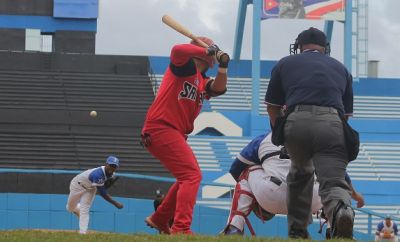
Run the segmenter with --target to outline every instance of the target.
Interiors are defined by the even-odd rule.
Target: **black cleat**
[[[351,207],[347,205],[342,202],[339,202],[334,212],[334,216],[332,229],[331,230],[332,238],[342,238],[353,239],[353,235],[354,215],[355,215],[354,211]]]

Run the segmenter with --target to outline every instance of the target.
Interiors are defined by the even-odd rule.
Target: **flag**
[[[300,19],[314,19],[335,20],[342,21],[344,20],[345,0],[263,0],[262,19],[275,18]]]

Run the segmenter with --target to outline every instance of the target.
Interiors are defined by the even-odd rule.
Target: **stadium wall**
[[[251,60],[241,60],[237,61],[232,59],[229,64],[229,69],[228,71],[229,77],[238,77],[251,78]],[[149,59],[150,64],[153,74],[159,75],[163,75],[170,62],[170,58],[168,57],[154,56],[150,56]],[[262,78],[269,78],[272,68],[277,61],[261,61],[260,74]],[[217,65],[215,65],[213,69],[211,69],[206,73],[210,76],[215,76],[217,71]]]
[[[22,15],[43,16],[52,16],[53,12],[54,0],[3,0],[1,1],[0,2],[0,14],[9,15]]]
[[[400,141],[400,120],[396,119],[365,119],[351,118],[350,122],[361,134],[361,141]],[[400,97],[398,90],[400,90],[400,79],[378,78],[362,78],[353,82],[354,94],[360,96],[387,96]],[[222,111],[220,112],[243,129],[243,135],[253,137],[270,130],[268,117],[264,116],[259,116],[253,117],[250,111]],[[229,77],[234,77],[251,78],[251,60],[241,60],[231,62],[229,68]],[[153,56],[148,58],[153,74],[162,76],[170,61],[168,57],[161,57]],[[269,78],[272,68],[276,62],[274,61],[261,61],[261,78]],[[207,73],[211,76],[215,76],[216,67]],[[262,102],[260,105],[264,105]]]
[[[50,16],[31,16],[9,15],[0,15],[0,28],[5,28],[28,29],[40,29],[42,33],[50,33],[59,30],[84,31],[91,31],[95,32],[97,29],[97,20],[87,19],[80,19],[82,20],[74,19],[67,20],[63,19],[57,19]]]
[[[41,31],[46,33],[53,32],[60,30],[87,31],[97,32],[98,0],[76,0],[72,1],[58,0],[2,0],[0,3],[0,28],[36,29],[40,29]]]
[[[67,195],[44,194],[40,195],[34,194],[24,194],[6,193],[0,195],[0,230],[17,229],[46,229],[79,230],[78,220],[73,214],[66,211],[65,207],[67,200]],[[153,201],[149,200],[126,198],[116,198],[124,204],[124,208],[119,210],[103,200],[100,196],[96,196],[90,214],[89,230],[124,233],[139,233],[156,234],[156,231],[146,226],[144,222],[145,217],[153,212]],[[224,228],[229,214],[229,210],[213,208],[203,205],[195,205],[192,228],[195,233],[209,235],[216,235]],[[252,214],[248,216],[258,236],[278,237],[287,238],[287,222],[285,216],[277,216],[264,224]],[[324,236],[318,233],[319,227],[319,223],[314,223],[308,229],[314,240],[323,240]],[[358,239],[364,238],[373,239],[361,234],[355,234]],[[246,234],[249,235],[247,227],[246,228]]]
[[[399,91],[400,89],[400,79],[390,78],[360,78],[358,82],[353,82],[353,88],[354,92],[356,95],[367,96],[376,96],[395,97],[399,97],[400,95]]]
[[[124,74],[147,75],[149,66],[148,57],[144,56],[129,56],[107,55],[97,55],[81,53],[80,54],[62,53],[25,52],[5,51],[0,51],[0,70],[13,70],[36,71],[83,72],[81,73],[118,74]]]

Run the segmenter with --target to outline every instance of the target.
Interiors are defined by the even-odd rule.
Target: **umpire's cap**
[[[325,48],[325,54],[330,54],[330,46],[329,42],[325,33],[318,29],[313,27],[310,27],[310,28],[301,32],[296,39],[295,43],[290,45],[290,54],[296,54],[299,47],[306,44],[315,44]]]
[[[305,44],[316,44],[325,48],[328,43],[325,33],[318,29],[313,27],[311,27],[308,29],[303,31],[298,35],[297,39],[298,43],[302,45]]]
[[[112,165],[117,165],[115,166],[119,167],[119,159],[117,157],[113,156],[109,156],[106,161],[107,164]]]

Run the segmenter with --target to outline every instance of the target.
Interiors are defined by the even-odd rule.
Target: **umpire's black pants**
[[[285,138],[285,146],[292,160],[292,164],[287,177],[288,191],[287,203],[288,209],[288,231],[306,231],[308,225],[311,221],[311,206],[314,178],[314,170],[320,184],[319,191],[324,210],[331,225],[333,211],[339,200],[341,200],[346,204],[351,205],[351,196],[350,189],[345,180],[345,173],[348,162],[347,157],[342,123],[335,108],[306,105],[298,105],[295,109],[288,117],[284,128]]]

